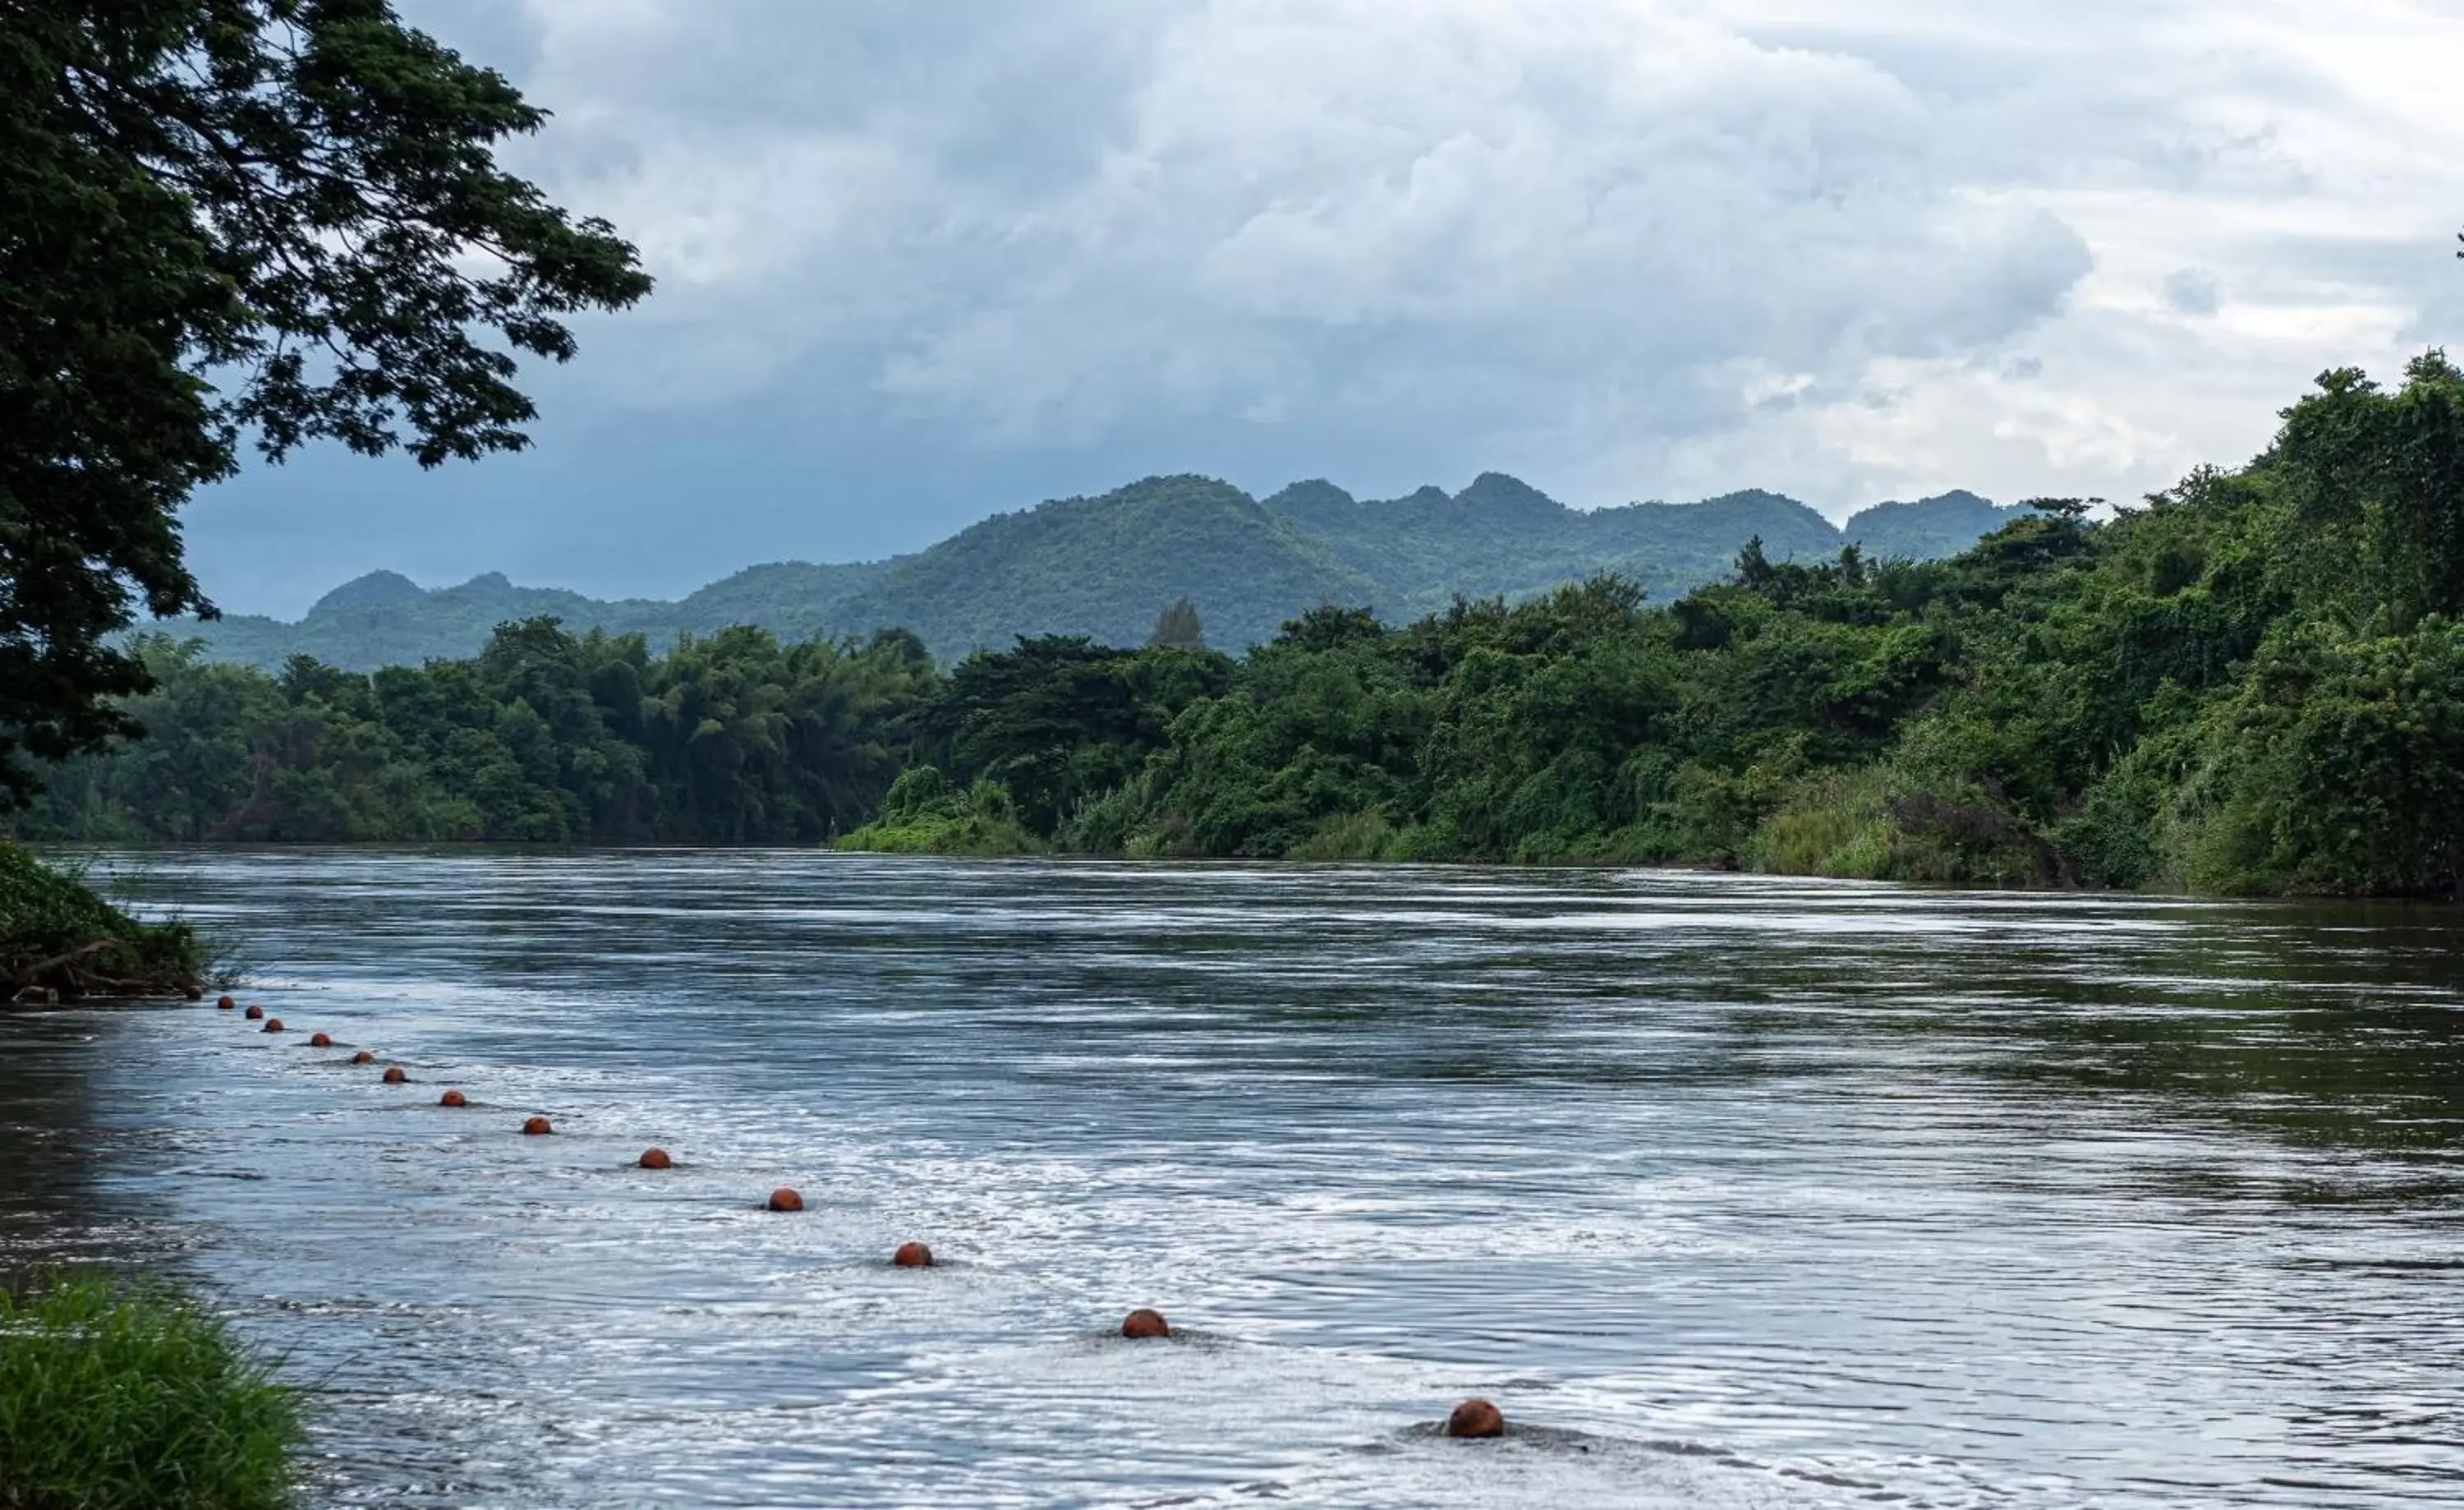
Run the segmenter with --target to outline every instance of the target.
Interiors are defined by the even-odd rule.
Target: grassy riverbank
[[[209,966],[205,947],[191,927],[181,923],[144,924],[116,906],[76,876],[45,865],[20,847],[0,840],[0,1006],[23,997],[35,1001],[69,1000],[97,996],[171,996],[202,991]]]
[[[0,1292],[0,1510],[149,1510],[169,1505],[215,1510],[271,1510],[293,1503],[291,1458],[301,1432],[297,1394],[209,1315],[168,1292],[121,1289],[103,1278],[79,1277],[45,1284],[21,1297]]]

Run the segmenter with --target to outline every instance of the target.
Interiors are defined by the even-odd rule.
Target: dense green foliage
[[[1464,600],[1401,628],[1358,608],[1314,607],[1239,658],[1177,644],[1117,650],[1088,636],[1035,636],[936,671],[913,636],[789,646],[742,629],[652,658],[641,639],[572,635],[542,622],[503,627],[479,658],[360,676],[299,660],[276,678],[155,643],[164,691],[133,707],[154,739],[63,769],[31,831],[77,837],[809,838],[875,819],[852,843],[977,853],[1049,848],[1147,855],[1684,862],[1944,882],[2186,886],[2223,891],[2451,895],[2464,862],[2464,375],[2432,354],[2391,393],[2343,371],[2291,410],[2276,445],[2242,473],[2202,472],[2101,523],[2075,500],[2044,500],[1952,559],[1871,561],[1853,546],[1817,565],[1780,560],[1751,540],[1726,581],[1652,608],[1636,583],[1605,575],[1525,600]]]
[[[1155,854],[1682,861],[1932,881],[2186,885],[2213,890],[2453,895],[2464,850],[2464,375],[2433,354],[2392,394],[2342,371],[2289,411],[2277,445],[2242,474],[2203,473],[2101,525],[2056,500],[1950,560],[1869,562],[1854,548],[1825,566],[1772,562],[1756,542],[1740,554],[1733,580],[1650,611],[1631,584],[1605,577],[1525,603],[1467,602],[1399,630],[1356,611],[1318,609],[1225,671],[1224,688],[1184,699],[1165,728],[1127,724],[1109,687],[1086,687],[1031,649],[969,662],[961,675],[1020,681],[1004,705],[1069,706],[1077,734],[1032,767],[1093,773],[1070,792],[1008,775],[1021,757],[951,741],[950,777],[1009,786],[1029,827],[1066,847]]]
[[[301,1437],[297,1396],[214,1321],[187,1301],[158,1292],[125,1292],[98,1277],[54,1282],[21,1298],[0,1290],[0,1510],[152,1510],[176,1505],[207,1510],[269,1510],[295,1502],[290,1457]]]
[[[114,639],[137,616],[211,611],[184,560],[176,513],[196,486],[231,474],[243,427],[272,458],[320,436],[372,455],[404,445],[425,465],[519,446],[533,408],[513,384],[518,353],[563,361],[575,346],[561,317],[583,308],[630,304],[649,288],[630,248],[598,221],[576,222],[494,161],[496,145],[544,121],[507,82],[401,25],[384,0],[14,0],[0,9],[0,805],[25,794],[25,757],[51,761],[125,732],[118,698],[144,687],[144,667]]]
[[[911,753],[907,724],[938,677],[913,636],[887,633],[863,646],[821,642],[783,645],[764,631],[740,627],[652,657],[640,636],[570,635],[546,619],[503,626],[477,658],[361,675],[297,658],[279,675],[199,661],[190,649],[156,637],[142,648],[158,687],[130,704],[151,737],[57,769],[20,831],[55,837],[302,841],[478,839],[519,842],[787,842],[823,840],[869,817]]]
[[[1566,507],[1513,479],[1490,473],[1452,498],[1433,488],[1392,501],[1360,501],[1325,482],[1298,484],[1260,502],[1221,482],[1196,477],[1155,477],[1111,493],[990,518],[918,554],[869,565],[771,564],[743,571],[674,602],[594,600],[566,590],[517,588],[495,573],[428,592],[397,574],[376,572],[334,589],[297,625],[245,615],[176,631],[204,638],[208,656],[277,670],[297,653],[357,671],[474,655],[497,623],[553,615],[574,630],[646,633],[653,644],[751,623],[789,639],[868,634],[885,624],[910,628],[943,658],[1052,633],[1133,645],[1149,637],[1158,612],[1184,599],[1203,617],[1209,641],[1235,650],[1271,639],[1285,621],[1325,601],[1371,605],[1391,619],[1442,611],[1455,596],[1523,598],[1606,571],[1632,578],[1660,599],[1718,579],[1749,537],[1779,559],[1828,559],[1845,544],[1871,539],[1868,552],[1923,558],[1957,553],[2011,515],[1968,494],[1876,506],[1837,528],[1801,503],[1754,492],[1691,504],[1645,504],[1586,512]]]
[[[31,988],[68,998],[93,994],[168,994],[204,982],[205,950],[191,928],[182,923],[143,924],[118,909],[76,877],[45,866],[17,846],[0,840],[0,1003]]]

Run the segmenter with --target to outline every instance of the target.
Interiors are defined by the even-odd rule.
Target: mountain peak
[[[1357,506],[1353,495],[1326,479],[1316,478],[1293,482],[1263,500],[1263,506],[1273,514],[1311,520],[1343,513]]]
[[[1968,490],[1955,490],[1915,500],[1886,500],[1855,513],[1841,526],[1842,535],[1871,556],[1921,558],[1953,553],[2002,525],[2020,511],[2015,507],[2003,507]]]
[[[1758,535],[1772,561],[1836,558],[1843,532],[1798,501],[1754,489],[1694,504],[1661,502],[1572,509],[1506,473],[1484,472],[1454,495],[1432,485],[1399,499],[1362,500],[1323,479],[1296,482],[1261,503],[1224,480],[1189,475],[1152,477],[1098,497],[1075,497],[985,518],[923,551],[871,564],[770,563],[709,585],[681,601],[598,601],[564,588],[517,587],[498,571],[429,592],[396,572],[373,572],[331,591],[300,625],[230,619],[196,626],[211,655],[273,666],[300,652],[356,671],[476,653],[499,622],[553,614],[570,630],[645,634],[655,646],[745,623],[789,637],[868,635],[888,626],[909,629],[945,658],[1036,633],[1084,634],[1124,646],[1144,640],[1161,611],[1184,596],[1199,607],[1212,643],[1230,648],[1270,640],[1284,622],[1320,604],[1371,605],[1395,623],[1442,610],[1457,597],[1520,599],[1608,570],[1632,578],[1659,602],[1727,576],[1747,538]],[[1852,522],[1874,556],[1937,557],[1963,549],[2011,515],[1965,493],[1868,510]]]
[[[1454,499],[1459,503],[1491,512],[1546,518],[1565,511],[1564,505],[1516,477],[1498,472],[1483,472]]]
[[[385,608],[418,601],[426,596],[425,591],[405,575],[389,570],[375,570],[340,585],[323,595],[309,610],[306,617],[315,618],[356,609]]]

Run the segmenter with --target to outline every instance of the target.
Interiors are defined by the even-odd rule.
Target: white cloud
[[[2299,7],[2271,0],[2078,0],[2062,8],[1954,0],[1234,0],[799,4],[788,0],[527,0],[537,53],[521,82],[560,117],[526,161],[562,197],[618,220],[665,279],[651,307],[593,337],[595,368],[637,405],[720,403],[748,390],[820,384],[814,403],[925,418],[975,445],[1101,448],[1157,425],[1306,430],[1326,450],[1313,470],[1364,485],[1498,465],[1588,503],[1770,485],[1831,509],[1945,486],[2127,497],[2263,444],[2274,412],[2325,366],[2392,366],[2464,312],[2451,226],[2464,215],[2464,132],[2442,63],[2464,56],[2464,14],[2442,0]]]

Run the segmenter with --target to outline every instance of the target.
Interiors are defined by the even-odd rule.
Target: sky
[[[511,78],[556,118],[505,159],[577,212],[605,215],[639,245],[660,289],[635,311],[581,321],[582,355],[525,378],[543,411],[531,451],[437,470],[322,449],[204,492],[185,516],[193,563],[225,610],[294,615],[347,577],[385,567],[434,587],[486,571],[600,594],[672,596],[758,561],[862,560],[920,548],[984,516],[1163,473],[1203,472],[1259,493],[1321,476],[1367,498],[1507,471],[1578,507],[1771,488],[1837,518],[1870,502],[1964,487],[2005,500],[2048,494],[2133,499],[2202,464],[2245,461],[2320,371],[2355,365],[2392,380],[2409,355],[2464,338],[2464,112],[2453,108],[2464,4],[2426,0],[396,0],[404,18]]]

